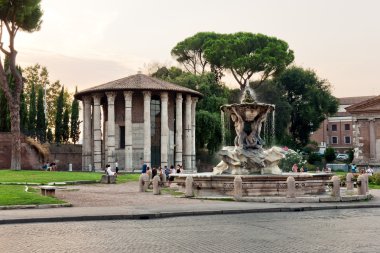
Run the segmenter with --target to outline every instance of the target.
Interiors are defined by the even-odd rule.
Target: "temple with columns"
[[[75,94],[75,98],[83,101],[83,133],[82,156],[82,171],[93,169],[97,171],[104,169],[106,163],[113,167],[117,166],[128,171],[141,167],[144,163],[150,166],[167,166],[180,164],[187,170],[192,171],[196,170],[195,133],[195,117],[196,105],[198,98],[202,97],[202,94],[194,90],[141,74],[136,74],[87,89]]]

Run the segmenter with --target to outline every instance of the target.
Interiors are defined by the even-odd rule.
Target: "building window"
[[[338,144],[338,137],[334,136],[331,137],[332,144]]]
[[[337,125],[336,124],[332,124],[331,127],[332,131],[337,131]]]
[[[350,124],[345,124],[345,130],[350,130]]]
[[[345,136],[345,144],[351,144],[351,137],[349,136]]]

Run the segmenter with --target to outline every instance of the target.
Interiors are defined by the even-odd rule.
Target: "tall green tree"
[[[40,5],[40,0],[29,0],[25,1],[9,0],[0,1],[0,28],[2,32],[1,35],[6,32],[8,36],[0,36],[0,50],[5,56],[9,58],[9,70],[4,67],[4,62],[0,61],[0,86],[4,93],[7,100],[11,118],[12,148],[11,168],[17,170],[21,170],[21,150],[20,127],[20,96],[23,86],[23,80],[20,72],[16,67],[16,58],[17,52],[15,48],[15,39],[18,31],[34,32],[40,29],[41,23],[42,11]],[[10,70],[10,71],[15,79],[15,83],[13,91],[7,79],[7,71]],[[9,43],[4,43],[6,39]]]
[[[50,128],[48,128],[47,133],[47,142],[49,143],[53,143],[54,139],[52,131]]]
[[[71,121],[70,134],[70,138],[71,138],[73,143],[75,144],[78,142],[80,134],[80,130],[79,111],[79,103],[77,99],[74,99],[72,103],[71,110],[71,118],[70,123]],[[75,92],[76,94],[77,92],[77,87]]]
[[[69,109],[67,108],[65,108],[63,116],[62,129],[62,139],[63,143],[68,143],[69,141],[70,135],[70,131],[69,127],[70,121]]]
[[[29,116],[28,121],[29,119],[28,126],[28,135],[32,137],[32,138],[36,137],[36,125],[37,119],[36,96],[35,87],[33,83],[31,89],[31,90],[29,98]]]
[[[21,132],[25,135],[29,134],[28,133],[28,112],[27,105],[25,99],[25,95],[24,91],[22,91],[20,97],[20,126]]]
[[[1,89],[0,92],[0,132],[9,132],[10,130],[10,114],[8,106],[7,99]]]
[[[327,81],[319,78],[313,70],[305,70],[299,67],[294,66],[286,70],[274,80],[279,87],[284,90],[284,96],[291,107],[291,114],[289,131],[292,137],[294,142],[304,146],[309,142],[309,137],[311,132],[316,131],[319,127],[321,122],[329,116],[336,113],[339,105],[338,101],[331,93],[331,88]]]
[[[242,90],[244,90],[247,83],[253,75],[260,75],[259,84],[271,76],[279,73],[285,69],[294,59],[294,54],[292,50],[290,50],[286,42],[275,37],[271,37],[261,34],[255,34],[243,32],[232,34],[226,34],[208,42],[204,51],[204,57],[210,64],[230,71]]]
[[[42,143],[44,143],[46,140],[46,128],[47,130],[45,113],[44,102],[44,89],[41,87],[40,86],[38,90],[37,105],[37,112],[36,131],[36,135],[38,140]]]
[[[64,101],[64,87],[62,87],[61,92],[60,92],[56,102],[56,108],[55,127],[55,141],[57,144],[62,142],[62,136],[63,132],[62,128],[63,124],[63,119]]]
[[[187,71],[195,75],[199,75],[204,74],[207,69],[206,68],[209,64],[208,60],[204,58],[204,51],[208,43],[212,40],[215,40],[222,35],[212,32],[200,32],[176,44],[176,46],[172,49],[171,54],[175,57],[178,62],[182,64]],[[213,74],[218,74],[217,68],[213,67],[214,71],[217,71]],[[220,74],[216,76],[221,77]]]

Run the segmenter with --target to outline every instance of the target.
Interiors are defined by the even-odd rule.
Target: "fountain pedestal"
[[[286,197],[287,189],[287,179],[290,175],[295,178],[296,196],[311,195],[319,195],[326,192],[326,186],[333,175],[330,173],[284,173],[281,175],[241,175],[243,188],[242,195],[244,197],[271,196],[281,196]],[[214,175],[211,173],[199,173],[197,174],[192,174],[194,195],[199,197],[206,196],[234,196],[234,182],[235,176],[231,175]],[[179,174],[174,175],[175,181],[182,189],[184,192],[186,178],[190,174]]]

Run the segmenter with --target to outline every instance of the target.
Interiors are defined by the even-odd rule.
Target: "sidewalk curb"
[[[138,220],[157,219],[179,217],[193,216],[214,215],[233,214],[256,213],[292,212],[296,212],[313,211],[324,210],[347,209],[376,208],[380,208],[380,204],[374,204],[372,205],[355,205],[333,206],[319,206],[289,207],[264,208],[248,209],[237,209],[215,210],[190,211],[168,212],[145,213],[135,214],[126,214],[104,215],[99,215],[85,216],[81,215],[77,216],[57,217],[39,217],[31,218],[9,219],[0,220],[0,225],[5,224],[19,224],[32,223],[55,222],[64,222],[87,221],[121,220]]]
[[[70,207],[72,207],[72,204],[68,203],[64,203],[62,204],[50,204],[32,205],[16,205],[4,206],[0,206],[0,210],[8,210],[25,209],[38,209],[53,208]]]

